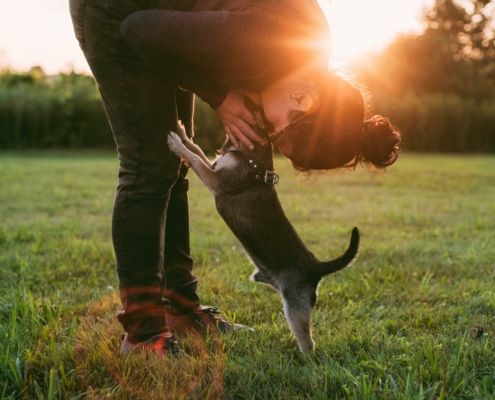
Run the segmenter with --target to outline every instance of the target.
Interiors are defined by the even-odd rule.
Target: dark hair
[[[345,167],[354,167],[359,163],[368,164],[371,168],[391,166],[396,160],[398,155],[398,146],[401,140],[400,134],[396,128],[392,126],[388,119],[375,116],[365,122],[365,101],[361,91],[342,78],[328,71],[319,81],[317,87],[319,98],[317,106],[317,111],[303,116],[293,114],[288,117],[293,119],[298,118],[297,122],[289,127],[283,137],[283,141],[290,141],[293,150],[290,158],[295,169],[300,171],[323,170]]]

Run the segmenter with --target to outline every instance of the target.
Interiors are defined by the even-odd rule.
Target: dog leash
[[[287,126],[283,129],[278,132],[274,132],[274,127],[272,123],[268,121],[265,114],[263,106],[258,105],[253,102],[248,96],[244,96],[244,103],[246,107],[252,114],[253,118],[256,122],[257,126],[262,129],[267,133],[268,138],[271,143],[276,143],[277,139],[288,132],[291,129],[304,118],[308,114],[304,113],[295,119]],[[262,103],[262,98],[261,93],[259,94],[261,105]]]

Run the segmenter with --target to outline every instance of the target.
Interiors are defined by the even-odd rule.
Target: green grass
[[[286,212],[307,245],[322,260],[340,255],[348,244],[351,228],[358,225],[362,234],[362,249],[358,262],[349,269],[325,279],[320,286],[313,322],[316,353],[307,359],[302,356],[282,314],[281,300],[273,290],[248,280],[252,270],[240,246],[216,212],[212,197],[191,172],[192,243],[203,303],[221,307],[227,317],[254,327],[257,333],[250,335],[180,339],[190,357],[175,361],[118,355],[120,328],[114,316],[118,306],[115,262],[110,237],[110,221],[118,164],[114,153],[82,152],[0,153],[0,399],[20,398],[31,399],[110,398],[125,399],[170,398],[285,399],[289,398],[410,399],[490,399],[495,398],[495,157],[469,156],[405,155],[384,174],[361,171],[342,171],[306,181],[294,174],[285,160],[276,160],[281,180],[277,187]]]

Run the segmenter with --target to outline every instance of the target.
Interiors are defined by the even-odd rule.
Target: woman
[[[197,323],[216,326],[221,331],[250,329],[219,318],[217,308],[200,306],[196,279],[192,274],[192,259],[190,254],[186,168],[167,148],[167,132],[177,130],[177,121],[182,120],[189,136],[193,134],[192,122],[194,94],[198,95],[214,109],[223,122],[228,136],[237,146],[241,142],[248,146],[254,141],[265,144],[249,126],[256,124],[245,103],[245,96],[262,108],[272,131],[271,138],[299,170],[332,169],[367,161],[381,167],[395,162],[400,139],[386,119],[374,118],[363,125],[365,109],[362,94],[346,81],[328,72],[330,32],[325,17],[315,0],[70,0],[71,14],[77,38],[94,75],[116,140],[120,163],[119,178],[112,223],[112,235],[117,261],[122,307],[117,316],[127,333],[121,348],[122,353],[149,347],[160,354],[178,354],[177,342],[167,329],[193,326]]]

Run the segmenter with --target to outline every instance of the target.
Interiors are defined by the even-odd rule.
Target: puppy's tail
[[[352,231],[351,237],[350,244],[348,248],[344,254],[336,259],[321,263],[321,269],[322,277],[329,274],[333,273],[345,268],[353,263],[357,257],[359,252],[360,244],[360,236],[359,231],[355,226]]]

